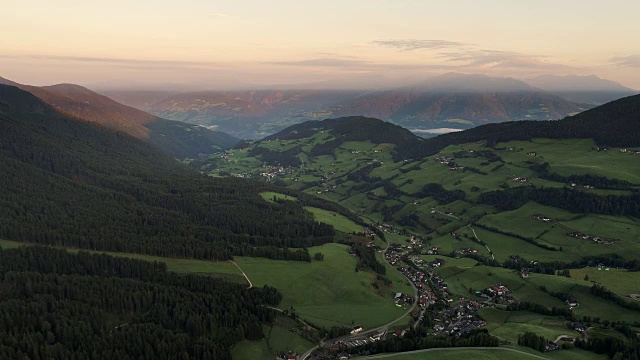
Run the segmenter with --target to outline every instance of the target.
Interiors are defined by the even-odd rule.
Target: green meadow
[[[543,359],[582,360],[602,360],[607,359],[606,355],[599,355],[578,349],[566,350],[557,351],[543,354],[524,347],[512,347],[521,352],[511,351],[505,348],[475,350],[450,348],[440,349],[432,349],[422,352],[406,354],[388,354],[366,357],[362,357],[363,360],[371,359],[406,360],[459,360],[463,359],[486,360],[528,360]]]
[[[332,243],[321,246],[309,248],[310,253],[320,252],[324,254],[324,260],[308,263],[245,257],[237,257],[235,261],[243,270],[255,286],[271,285],[277,288],[284,296],[279,308],[286,309],[293,307],[300,317],[315,325],[326,327],[337,325],[348,326],[355,324],[370,328],[383,325],[403,315],[405,310],[394,305],[392,298],[395,287],[389,288],[385,294],[377,295],[372,285],[376,276],[365,271],[355,272],[357,260],[346,252],[348,246]],[[398,288],[406,290],[405,284],[398,284]]]
[[[261,195],[260,196],[267,201],[272,202],[274,198],[278,200],[282,200],[295,201],[299,200],[296,197],[283,194],[275,192],[263,192],[259,194]]]
[[[309,211],[313,214],[316,221],[332,225],[338,231],[345,233],[354,233],[352,232],[360,233],[363,231],[363,227],[355,223],[351,220],[340,214],[330,211],[313,207],[305,207],[305,209]]]
[[[98,251],[79,249],[67,248],[69,252],[85,251],[93,253],[107,254],[113,256],[130,258],[148,261],[155,261],[167,263],[167,270],[179,273],[189,273],[221,277],[231,281],[242,283],[246,283],[246,280],[238,268],[232,263],[228,261],[212,261],[192,259],[170,258],[139,254],[112,252]],[[14,248],[21,246],[32,246],[35,244],[17,242],[4,240],[0,240],[0,247],[5,249]]]

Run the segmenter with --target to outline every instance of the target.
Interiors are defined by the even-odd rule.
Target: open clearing
[[[293,351],[299,353],[303,353],[315,345],[304,338],[280,326],[277,325],[272,328],[268,326],[263,326],[266,338],[258,341],[243,341],[237,344],[231,350],[233,360],[274,360],[276,353]]]
[[[130,258],[148,261],[155,261],[167,263],[167,270],[179,273],[189,273],[221,277],[231,281],[246,284],[246,281],[237,267],[228,261],[212,261],[191,259],[169,258],[146,255],[138,254],[100,251],[96,251],[81,249],[65,248],[70,252],[86,251],[92,253],[96,253],[107,254],[113,256]],[[0,247],[7,249],[22,246],[31,246],[36,244],[10,241],[4,240],[0,240]]]
[[[283,300],[279,308],[286,309],[293,307],[300,317],[315,325],[328,327],[335,325],[351,326],[352,324],[361,325],[367,328],[383,325],[401,316],[406,309],[394,306],[391,295],[393,288],[389,289],[386,297],[375,294],[372,283],[375,279],[375,275],[363,271],[355,272],[357,260],[346,252],[348,246],[332,243],[308,249],[311,254],[318,252],[324,253],[324,260],[309,263],[245,257],[236,257],[235,261],[248,276],[255,286],[271,285],[277,288],[283,295]]]
[[[305,207],[305,209],[313,214],[316,221],[332,225],[338,231],[345,233],[354,233],[352,232],[360,233],[363,231],[363,227],[355,223],[349,219],[344,216],[331,211],[326,210],[313,207]]]
[[[259,194],[266,200],[270,202],[274,202],[273,199],[282,200],[295,201],[299,200],[295,197],[275,192],[263,192]]]

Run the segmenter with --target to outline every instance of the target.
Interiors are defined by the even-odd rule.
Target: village
[[[603,244],[610,245],[615,244],[615,241],[611,239],[608,239],[597,236],[594,236],[588,235],[578,231],[573,231],[568,234],[569,236],[585,240],[593,241],[599,244]]]

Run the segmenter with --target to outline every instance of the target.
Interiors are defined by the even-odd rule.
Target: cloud
[[[440,71],[452,71],[459,68],[455,65],[419,63],[384,63],[349,57],[321,57],[295,61],[265,62],[262,64],[282,66],[317,68],[323,68],[344,70],[353,71],[371,72],[390,71],[400,72],[405,71],[421,71],[425,70]]]
[[[614,57],[610,59],[610,62],[614,64],[614,65],[628,67],[633,67],[635,68],[640,67],[640,55],[627,55],[629,56],[624,56]]]
[[[415,39],[397,39],[395,40],[377,40],[372,42],[372,44],[384,47],[398,49],[403,51],[426,50],[424,49],[433,50],[451,48],[462,47],[470,44],[454,41],[430,39],[425,40]]]
[[[438,57],[444,59],[449,62],[459,63],[463,67],[475,67],[528,70],[543,70],[547,71],[560,70],[570,70],[575,68],[570,66],[556,63],[549,61],[546,56],[524,54],[511,51],[490,50],[484,49],[468,49],[470,50],[443,52]]]
[[[372,64],[370,61],[362,60],[351,58],[337,58],[326,57],[322,58],[317,58],[295,61],[290,61],[268,62],[267,64],[277,65],[296,66],[323,67],[351,67],[358,66],[356,67],[369,66]]]
[[[435,57],[451,63],[450,68],[459,70],[484,68],[526,70],[553,71],[565,71],[576,69],[570,66],[555,63],[547,59],[543,56],[526,54],[511,51],[507,51],[475,48],[473,44],[455,41],[445,40],[421,39],[397,39],[395,40],[377,40],[372,42],[372,44],[384,47],[396,49],[400,51],[413,51],[420,50],[431,51],[435,53]],[[640,59],[632,59],[628,62],[640,63]]]
[[[123,67],[142,68],[147,68],[151,67],[156,69],[163,68],[171,69],[180,68],[226,68],[226,65],[219,63],[172,60],[155,60],[139,59],[123,58],[101,57],[66,56],[34,54],[30,55],[0,55],[0,58],[52,61],[59,61],[71,63],[77,62],[84,63],[109,64]]]

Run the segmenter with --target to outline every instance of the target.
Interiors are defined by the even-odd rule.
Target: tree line
[[[166,271],[166,264],[86,253],[70,254],[62,250],[37,246],[0,251],[0,359],[132,359],[147,358],[170,359],[231,359],[229,348],[243,339],[257,340],[263,338],[262,323],[274,321],[275,313],[265,305],[276,306],[282,297],[275,289],[269,287],[249,289],[242,285],[204,276],[180,275]]]

